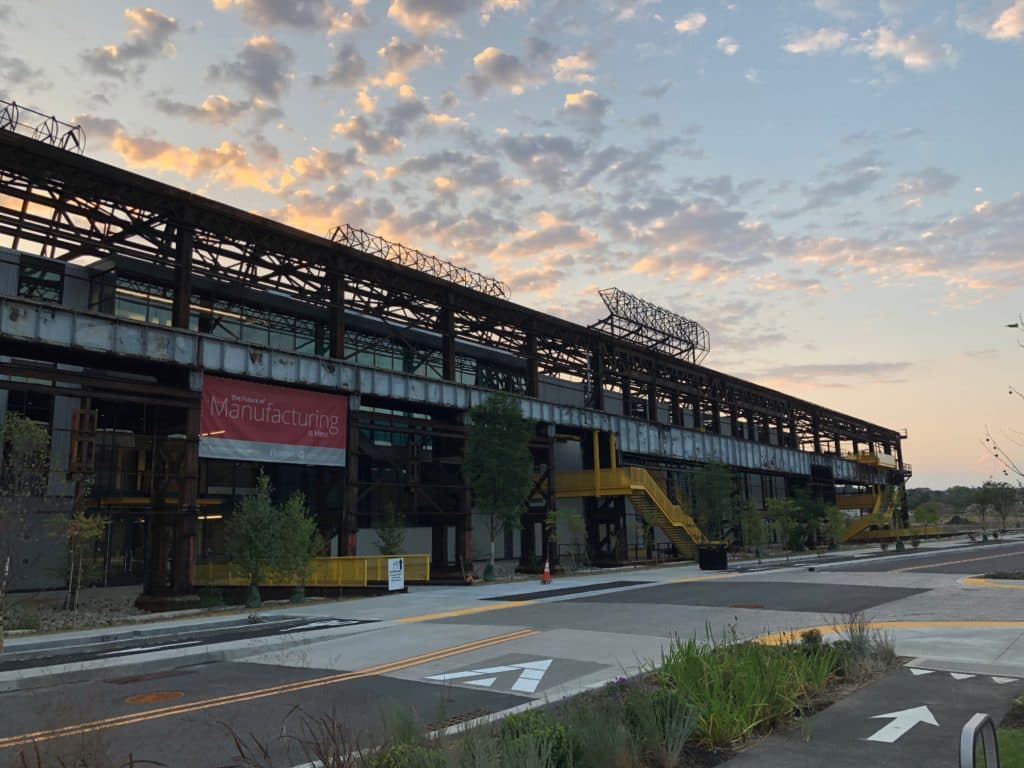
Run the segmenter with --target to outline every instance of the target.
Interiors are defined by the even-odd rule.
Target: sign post
[[[397,591],[405,589],[404,568],[404,558],[388,558],[388,591]]]

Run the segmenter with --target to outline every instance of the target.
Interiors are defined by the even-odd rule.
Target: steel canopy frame
[[[900,433],[713,370],[606,333],[538,312],[477,290],[223,204],[5,130],[0,130],[0,245],[57,260],[82,262],[111,257],[170,268],[175,276],[175,325],[187,326],[192,275],[282,294],[329,311],[332,357],[342,357],[346,310],[367,315],[397,326],[429,330],[440,334],[445,379],[454,379],[456,339],[509,353],[526,362],[528,395],[536,397],[541,375],[584,384],[588,407],[603,409],[607,391],[621,392],[625,414],[657,420],[667,408],[672,424],[683,425],[683,408],[693,415],[693,429],[717,429],[723,415],[731,419],[734,431],[744,421],[746,439],[768,442],[768,432],[776,429],[780,444],[823,452],[827,444],[838,452],[840,442],[895,451],[902,466]]]

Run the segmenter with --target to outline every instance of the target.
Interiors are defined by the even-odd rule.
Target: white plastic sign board
[[[403,558],[388,558],[388,591],[401,590],[405,588],[404,571],[404,562]]]

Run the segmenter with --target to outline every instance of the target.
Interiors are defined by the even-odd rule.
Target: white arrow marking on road
[[[930,670],[915,668],[910,668],[911,673],[915,676],[919,676],[931,674],[935,671],[934,670]]]
[[[952,678],[958,681],[975,677],[976,675],[972,674],[960,673],[951,672],[950,674]]]
[[[1015,682],[1018,680],[1016,678],[998,677],[993,676],[991,679],[996,683],[1000,685]]]
[[[506,672],[520,672],[519,677],[511,687],[512,691],[531,693],[535,692],[549,667],[553,663],[553,659],[546,659],[516,664],[507,665],[428,676],[427,680],[441,681],[464,680],[466,684],[482,687],[492,687],[497,679],[494,675]]]
[[[873,716],[871,719],[890,718],[894,720],[865,740],[887,743],[893,743],[917,724],[924,723],[935,726],[939,725],[927,706],[921,706],[901,711]]]

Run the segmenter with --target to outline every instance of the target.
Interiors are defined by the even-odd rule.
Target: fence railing
[[[387,582],[387,560],[393,557],[403,557],[404,563],[405,579],[407,583],[428,582],[430,578],[430,554],[405,554],[393,556],[359,556],[314,558],[305,586],[311,587],[365,587],[374,582]],[[249,579],[244,570],[233,563],[197,563],[194,568],[193,585],[201,587],[247,586]],[[296,586],[294,577],[269,571],[261,580],[260,586],[273,587]]]

